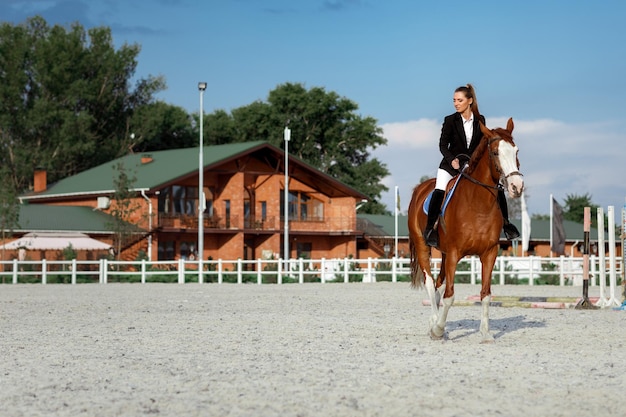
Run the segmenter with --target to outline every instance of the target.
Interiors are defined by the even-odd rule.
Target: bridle
[[[467,164],[463,167],[460,174],[465,178],[476,184],[489,189],[493,189],[498,190],[503,189],[502,181],[506,182],[509,177],[516,175],[523,176],[523,174],[518,170],[513,171],[509,174],[505,175],[500,165],[499,158],[498,159],[499,154],[497,150],[492,150],[492,143],[501,141],[503,138],[499,136],[494,136],[487,141],[488,153],[490,160],[495,166],[496,171],[499,175],[500,179],[497,184],[498,185],[493,186],[482,182],[474,178],[465,172]]]

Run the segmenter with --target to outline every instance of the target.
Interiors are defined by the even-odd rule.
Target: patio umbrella
[[[17,250],[21,248],[29,250],[62,250],[71,245],[74,250],[109,250],[111,245],[92,238],[85,234],[76,232],[31,232],[16,240],[0,246],[0,248],[8,250]]]

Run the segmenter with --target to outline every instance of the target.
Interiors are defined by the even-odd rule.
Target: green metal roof
[[[134,188],[138,190],[143,189],[149,190],[172,180],[190,175],[198,170],[199,147],[150,152],[139,154],[131,154],[103,164],[62,180],[49,186],[45,191],[36,194],[32,193],[20,197],[24,200],[57,196],[110,193],[115,191],[114,181],[117,177],[116,167],[121,161],[130,178],[135,177]],[[207,167],[257,147],[265,145],[270,146],[264,141],[248,142],[204,147],[203,156],[204,167]],[[152,161],[143,165],[141,161],[143,156],[150,156]]]
[[[20,196],[22,200],[50,199],[86,195],[104,195],[114,193],[116,188],[114,182],[118,177],[117,166],[121,162],[130,179],[134,178],[133,186],[135,191],[141,190],[152,191],[164,185],[192,175],[197,175],[198,167],[199,148],[185,148],[128,155],[85,171],[48,186],[46,190],[38,193],[30,193]],[[289,159],[296,163],[289,167],[293,176],[310,185],[318,187],[330,196],[349,195],[362,199],[367,198],[364,194],[322,172],[291,154]],[[263,149],[269,149],[277,159],[282,160],[283,151],[265,141],[247,142],[203,147],[203,164],[206,170],[251,152]],[[142,163],[143,157],[150,157],[152,162]]]
[[[359,214],[357,218],[366,221],[367,228],[365,231],[368,235],[383,237],[395,236],[395,218],[391,215],[379,215]],[[531,219],[531,241],[550,241],[550,220],[541,220]],[[563,224],[566,236],[566,241],[571,242],[578,240],[582,242],[584,238],[584,234],[583,225],[569,220],[564,220]],[[398,215],[398,236],[402,238],[408,238],[408,227],[406,215]],[[597,240],[598,233],[596,228],[591,228],[589,235],[590,240]],[[510,221],[521,231],[521,220],[514,219]],[[607,235],[604,239],[608,240]]]
[[[14,230],[14,232],[24,233],[34,231],[77,231],[88,234],[93,233],[112,233],[109,225],[113,220],[111,216],[89,207],[75,206],[56,206],[33,204],[24,204],[20,206],[18,225]]]
[[[382,237],[383,236],[395,236],[395,217],[388,215],[359,214],[357,218],[365,221],[365,228],[364,232],[369,235]],[[398,215],[398,236],[408,238],[408,229],[407,216],[403,215]]]

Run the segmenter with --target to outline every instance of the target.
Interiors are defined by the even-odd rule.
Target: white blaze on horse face
[[[524,186],[523,177],[519,173],[517,163],[517,158],[518,148],[510,143],[503,140],[501,140],[498,145],[498,149],[500,165],[506,178],[508,186],[508,190],[511,197],[515,198],[520,196]]]

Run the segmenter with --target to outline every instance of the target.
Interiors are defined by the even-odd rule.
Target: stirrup
[[[424,234],[425,240],[427,245],[433,247],[438,247],[439,245],[438,233],[436,229],[432,228],[426,230]]]

